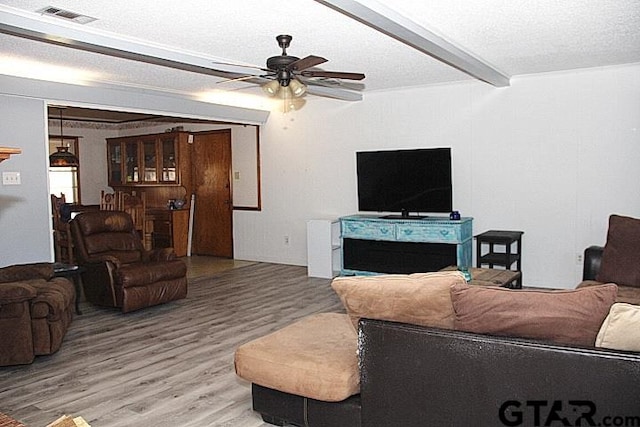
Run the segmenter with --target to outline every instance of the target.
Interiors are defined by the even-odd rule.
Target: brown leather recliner
[[[53,263],[34,263],[17,265],[0,268],[0,366],[32,363],[36,355],[47,355],[58,351],[72,319],[76,295],[73,283],[63,277],[54,277]]]
[[[172,248],[157,249],[149,251],[145,250],[137,233],[130,215],[121,211],[92,211],[78,214],[70,223],[76,251],[76,260],[84,269],[82,275],[84,292],[87,300],[97,305],[121,308],[123,313],[184,298],[187,294],[186,264],[177,258]]]

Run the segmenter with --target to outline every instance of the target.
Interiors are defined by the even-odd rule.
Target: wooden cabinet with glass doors
[[[159,134],[140,135],[107,139],[109,184],[111,187],[130,186],[159,185],[181,185],[189,169],[189,161],[188,132],[168,132]]]

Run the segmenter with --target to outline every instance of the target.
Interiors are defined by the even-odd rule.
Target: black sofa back
[[[360,337],[362,426],[390,427],[433,426],[457,426],[640,425],[640,354],[593,348],[581,348],[428,328],[412,325],[366,319],[362,319]]]
[[[583,271],[583,276],[582,280],[596,280],[597,273],[600,269],[604,247],[595,245],[586,248],[584,252]]]

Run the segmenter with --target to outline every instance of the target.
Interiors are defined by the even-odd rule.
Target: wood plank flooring
[[[84,314],[75,317],[60,350],[52,356],[40,356],[30,365],[0,368],[0,410],[31,427],[43,427],[64,414],[83,417],[93,427],[165,426],[196,427],[208,426],[231,427],[266,427],[259,415],[251,410],[250,384],[234,375],[233,352],[238,345],[282,327],[300,318],[316,312],[343,312],[342,305],[327,279],[307,278],[305,267],[257,263],[205,276],[191,277],[187,299],[126,314],[81,302]]]

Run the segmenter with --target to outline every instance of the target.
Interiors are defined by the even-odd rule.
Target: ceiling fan
[[[267,83],[262,84],[262,88],[268,95],[283,98],[293,98],[300,97],[307,93],[308,85],[316,85],[326,89],[342,85],[334,79],[363,80],[366,76],[362,73],[341,72],[327,71],[312,68],[329,61],[327,59],[317,56],[311,55],[301,58],[287,54],[287,49],[290,45],[293,36],[287,35],[278,35],[276,39],[282,51],[281,55],[269,57],[266,62],[266,68],[258,67],[252,67],[267,73],[260,75],[248,75],[230,79],[226,81],[250,80],[255,78],[268,79]],[[318,89],[312,92],[319,95],[332,96],[330,91]],[[358,89],[354,86],[346,87],[352,89]]]

